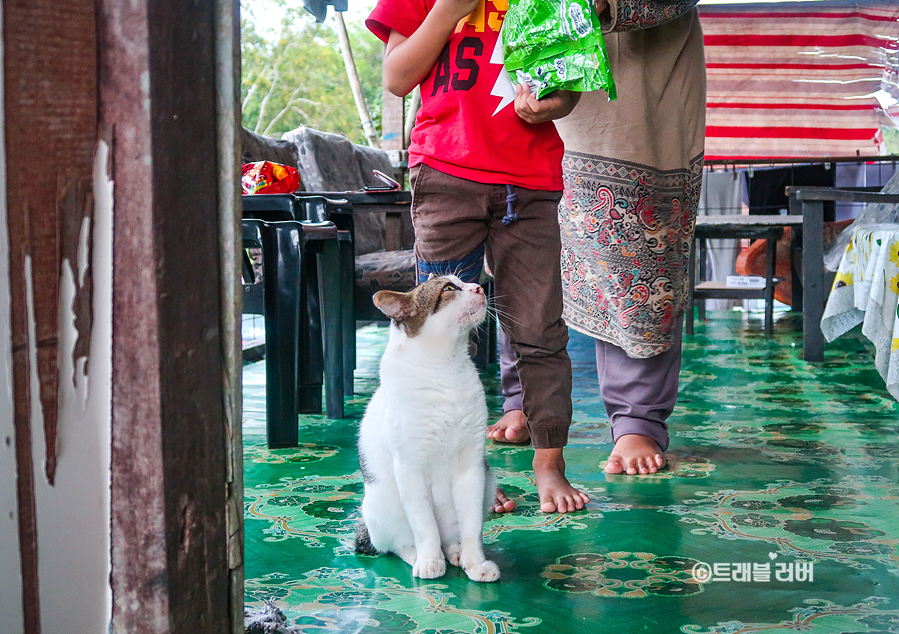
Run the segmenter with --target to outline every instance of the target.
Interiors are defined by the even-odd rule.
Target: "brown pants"
[[[561,317],[562,301],[558,208],[561,192],[536,191],[515,187],[517,220],[507,225],[501,223],[507,209],[505,185],[484,184],[450,176],[421,164],[412,170],[412,218],[416,236],[415,253],[423,269],[449,273],[461,269],[471,270],[466,264],[485,247],[487,262],[494,276],[495,296],[501,323],[518,357],[518,367],[522,388],[523,410],[527,418],[533,447],[556,448],[566,445],[572,415],[571,392],[571,364],[567,353],[568,331]]]

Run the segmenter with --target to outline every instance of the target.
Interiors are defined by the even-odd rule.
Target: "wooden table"
[[[688,296],[686,332],[693,335],[693,326],[692,311],[695,301],[699,299],[699,318],[704,319],[704,300],[709,298],[732,299],[764,299],[766,303],[765,312],[765,334],[772,333],[776,243],[783,233],[783,228],[801,226],[803,218],[794,216],[768,215],[716,215],[716,216],[697,216],[694,237],[695,243],[699,243],[699,255],[692,254],[689,267],[689,280],[695,280],[696,261],[698,260],[700,284],[691,283]],[[768,258],[766,270],[766,286],[760,289],[735,288],[727,287],[725,283],[703,281],[705,276],[705,241],[709,239],[745,239],[766,239],[768,243]]]
[[[803,356],[806,361],[823,361],[823,349],[824,339],[821,328],[826,293],[823,245],[823,205],[824,201],[899,204],[899,194],[886,194],[875,192],[845,189],[797,186],[787,186],[786,192],[790,200],[790,214],[802,218],[800,228],[802,237],[802,293],[799,307],[794,300],[794,309],[801,309],[803,313]]]

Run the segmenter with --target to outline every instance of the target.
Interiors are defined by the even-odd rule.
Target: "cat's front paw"
[[[500,576],[500,572],[497,565],[493,562],[488,560],[479,564],[465,568],[465,572],[470,579],[476,582],[493,582],[498,580]]]
[[[446,559],[417,559],[413,567],[413,576],[423,579],[432,579],[440,577],[444,575],[446,571]]]

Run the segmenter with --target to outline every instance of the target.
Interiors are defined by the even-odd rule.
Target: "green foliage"
[[[278,34],[264,31],[260,10],[261,3],[244,0],[241,4],[241,38],[242,72],[241,92],[243,125],[257,133],[276,137],[303,124],[322,131],[342,133],[355,143],[367,144],[356,107],[339,44],[332,10],[324,23],[320,24],[299,5],[289,7],[281,0],[265,3],[270,7],[275,6],[283,16]],[[381,89],[381,61],[384,45],[366,29],[362,18],[344,14],[358,73],[373,121],[380,131]]]

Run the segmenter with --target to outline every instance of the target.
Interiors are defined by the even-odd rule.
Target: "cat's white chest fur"
[[[409,353],[413,351],[400,348],[387,350],[382,360],[380,391],[384,393],[379,402],[386,410],[380,423],[382,433],[391,435],[400,447],[415,442],[419,451],[440,450],[447,448],[434,440],[442,440],[446,443],[482,446],[487,422],[487,411],[483,388],[474,366],[466,352],[436,362],[432,359],[418,359],[418,355]]]
[[[487,412],[483,387],[467,352],[468,331],[483,319],[484,293],[450,276],[425,283],[422,293],[428,293],[427,285],[446,288],[444,295],[413,297],[429,314],[408,326],[401,321],[391,327],[391,340],[381,362],[381,382],[360,425],[359,456],[365,482],[362,532],[357,539],[357,550],[365,552],[366,542],[379,552],[397,554],[413,567],[413,576],[431,579],[445,574],[446,562],[462,567],[473,581],[493,581],[499,578],[499,569],[484,557],[482,545],[482,524],[495,490],[495,480],[486,462],[485,439]]]

